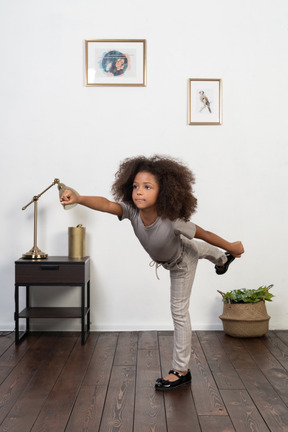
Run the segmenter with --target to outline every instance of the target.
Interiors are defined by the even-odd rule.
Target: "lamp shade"
[[[71,191],[78,196],[79,196],[79,193],[74,189],[68,186],[67,187],[64,183],[60,183],[60,181],[57,185],[59,192],[59,197],[61,198],[65,190],[69,190]],[[75,203],[76,204],[63,205],[64,209],[67,210],[71,209],[77,205],[77,203]]]

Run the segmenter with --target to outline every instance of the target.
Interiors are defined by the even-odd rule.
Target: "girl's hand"
[[[235,241],[237,242],[230,243],[230,248],[229,246],[228,252],[232,254],[235,257],[239,258],[244,253],[244,249],[243,245],[241,241]]]
[[[69,190],[65,190],[60,199],[60,203],[65,206],[66,205],[70,205],[74,204],[78,202],[77,199],[78,198],[76,194]]]

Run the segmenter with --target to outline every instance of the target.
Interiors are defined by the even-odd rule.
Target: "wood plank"
[[[0,366],[0,386],[2,383],[6,378],[9,374],[12,368],[8,366]]]
[[[139,331],[138,344],[138,349],[142,349],[149,350],[158,349],[158,332],[154,331],[141,331],[140,333]]]
[[[232,421],[237,432],[245,432],[249,431],[258,432],[270,432],[266,425],[259,413],[255,405],[246,390],[222,390],[221,393],[230,417]]]
[[[190,365],[191,363],[192,383],[192,391],[198,416],[213,415],[228,415],[216,384],[209,367],[197,336],[194,331],[192,334],[192,351]]]
[[[35,423],[30,432],[37,432],[41,431],[50,432],[60,432],[64,430],[68,421],[86,371],[91,359],[92,354],[95,348],[95,344],[98,338],[97,334],[91,333],[84,346],[79,344],[80,337],[77,341],[56,383],[45,402]]]
[[[91,385],[96,386],[107,386],[110,378],[112,366],[118,339],[118,333],[112,333],[109,332],[105,333],[101,333],[98,335],[98,339],[88,368],[82,385],[87,386]]]
[[[165,400],[166,414],[168,428],[168,432],[178,431],[185,432],[199,432],[201,431],[197,414],[190,386],[168,392],[165,392],[164,396]]]
[[[65,337],[66,338],[54,336],[55,343],[47,353],[46,357],[41,366],[34,375],[29,384],[26,388],[24,393],[20,396],[3,423],[0,430],[14,432],[29,432],[40,411],[42,406],[53,387],[71,351],[77,340],[75,336]]]
[[[34,344],[26,351],[26,355],[19,361],[11,372],[3,382],[0,387],[0,424],[1,424],[25,389],[35,373],[42,365],[53,345],[54,341],[53,339],[49,340],[50,339],[41,338]]]
[[[136,365],[137,354],[138,338],[138,332],[121,332],[119,334],[117,346],[114,361],[114,365]]]
[[[163,396],[160,392],[156,392],[154,387],[156,378],[160,376],[160,363],[158,350],[146,350],[142,349],[138,350],[137,369],[136,391],[135,406],[134,431],[149,432],[153,431],[162,432],[167,432],[166,424],[165,411]]]
[[[112,370],[111,378],[108,389],[102,420],[100,425],[99,432],[105,432],[109,431],[118,432],[133,432],[133,416],[135,393],[135,386],[136,366],[115,366]]]
[[[239,373],[244,383],[246,388],[267,425],[270,430],[274,432],[288,432],[288,409],[271,385],[260,371],[256,372],[255,370],[243,369],[242,371],[238,370]]]
[[[6,350],[13,345],[14,345],[15,337],[15,335],[13,331],[12,333],[5,335],[7,334],[0,334],[0,358]]]
[[[288,332],[284,330],[279,330],[275,332],[278,338],[279,337],[287,346],[288,344]]]
[[[138,336],[137,332],[123,332],[119,334],[105,333],[101,334],[96,345],[91,361],[84,380],[84,384],[80,391],[74,407],[73,412],[68,424],[67,431],[73,432],[86,431],[94,431],[99,429],[101,419],[112,365],[114,357],[114,365],[128,365],[132,364],[136,365],[137,347]]]
[[[233,365],[229,359],[218,338],[215,332],[209,331],[203,331],[201,332],[197,332],[197,335],[200,342],[208,363],[213,375],[219,389],[244,389],[244,386],[235,369]]]
[[[269,428],[274,432],[288,432],[288,409],[287,407],[267,379],[259,369],[249,353],[244,346],[244,341],[242,340],[231,338],[227,339],[223,338],[223,345],[226,352],[232,362],[245,386],[245,387],[261,415]],[[256,341],[256,338],[251,340]]]
[[[243,340],[241,339],[235,338],[228,336],[222,332],[216,332],[219,340],[229,359],[232,363],[236,369],[247,368],[251,370],[255,369],[259,369],[249,353],[244,349],[243,344]]]
[[[277,334],[273,332],[269,332],[266,336],[262,341],[269,350],[274,357],[276,357],[280,364],[288,371],[288,345],[283,342],[280,338],[275,335]]]
[[[211,415],[213,416],[200,416],[199,419],[201,427],[201,431],[204,432],[236,432],[230,419],[228,416],[215,416]]]
[[[92,386],[82,386],[79,393],[66,429],[65,428],[65,432],[98,432],[105,402],[107,387],[103,386]]]
[[[272,355],[263,342],[261,337],[261,339],[245,340],[243,343],[245,348],[250,354],[261,371],[267,377],[269,381],[285,403],[288,408],[288,376],[287,372],[274,356]]]
[[[20,345],[15,346],[15,344],[10,345],[10,347],[4,352],[0,358],[0,366],[9,366],[12,370],[39,339],[41,337],[41,333],[30,333],[21,343]],[[46,336],[49,338],[49,335]]]

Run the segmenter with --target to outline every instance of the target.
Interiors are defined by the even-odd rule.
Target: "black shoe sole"
[[[174,390],[188,386],[190,383],[191,385],[191,380],[180,384],[169,387],[162,386],[156,386],[155,384],[155,390],[158,391],[169,391]]]

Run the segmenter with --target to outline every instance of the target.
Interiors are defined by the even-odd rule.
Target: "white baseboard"
[[[60,320],[54,319],[52,320],[46,319],[37,320],[35,319],[30,322],[31,331],[81,331],[81,327],[78,319]],[[93,332],[134,331],[173,331],[172,325],[166,324],[158,325],[160,324],[155,323],[147,325],[135,325],[115,324],[111,325],[103,324],[94,324],[92,323],[90,327],[90,331]],[[224,329],[222,323],[207,324],[200,323],[196,324],[192,324],[192,331],[220,331]],[[0,332],[12,331],[15,330],[15,323],[0,323]],[[270,325],[268,330],[288,330],[288,328],[276,328]],[[20,331],[25,330],[25,323],[23,319],[23,323],[20,322]]]

